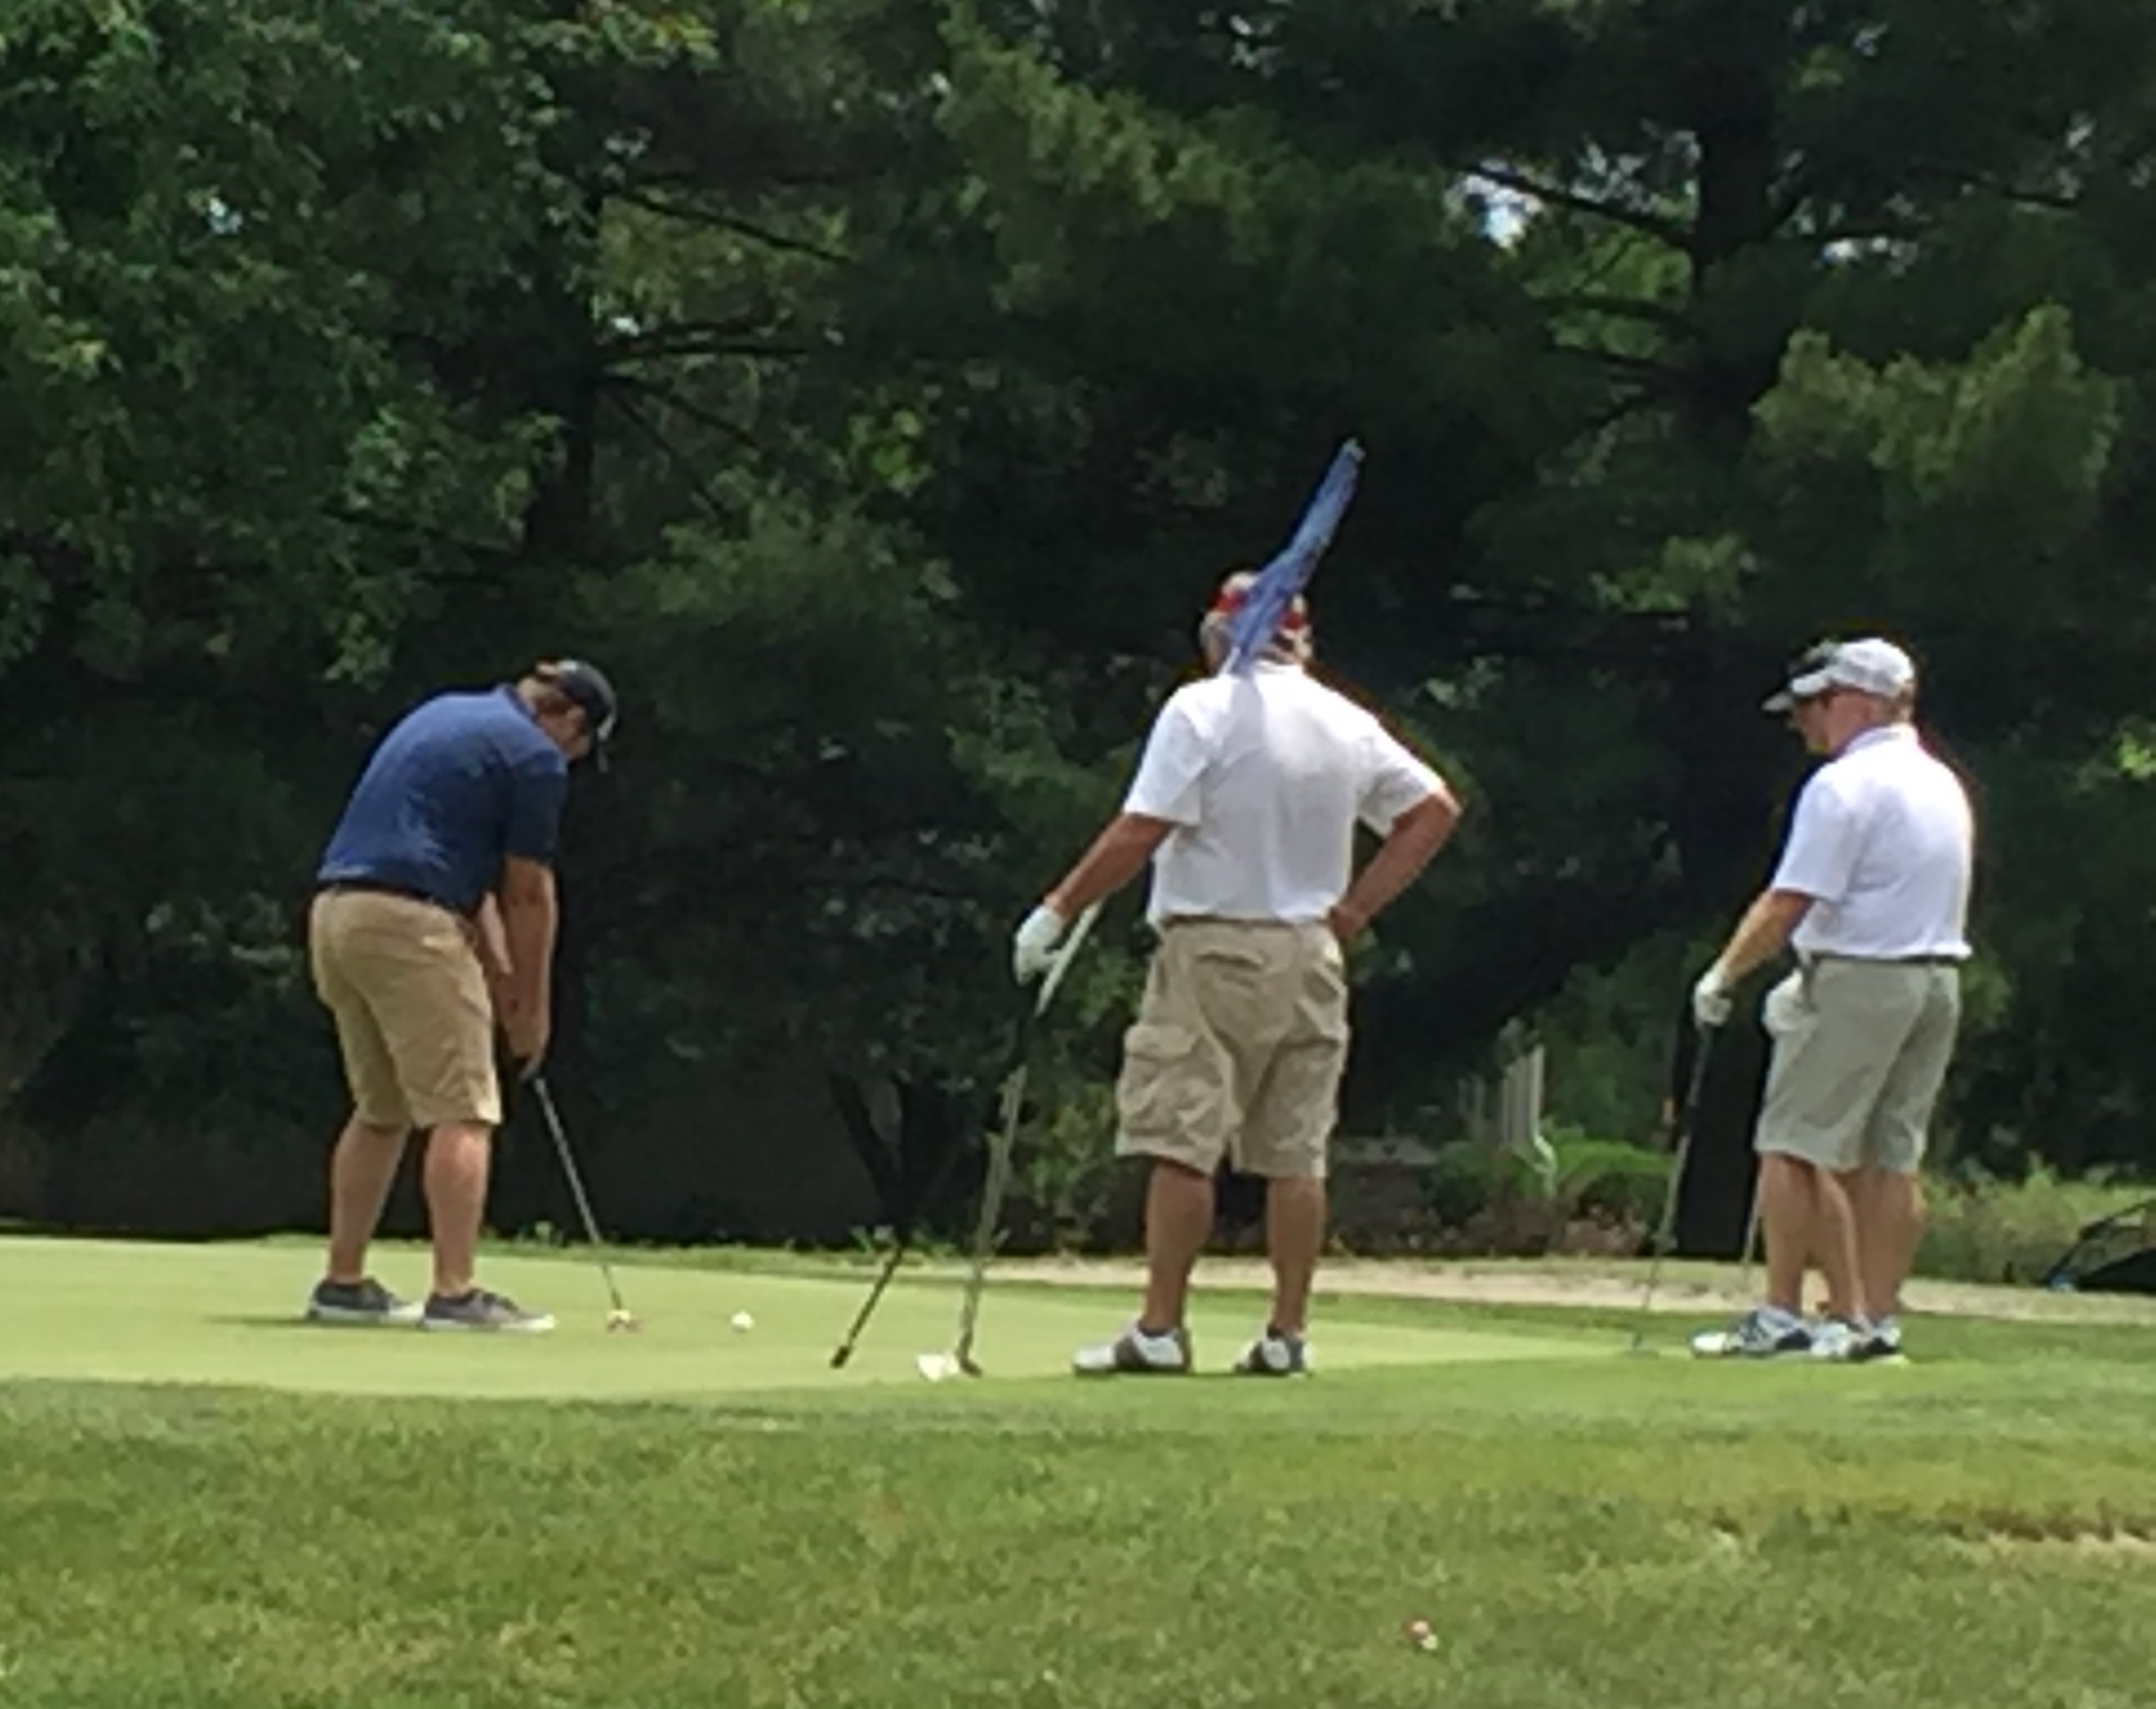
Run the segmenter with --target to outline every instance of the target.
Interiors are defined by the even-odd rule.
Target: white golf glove
[[[1044,903],[1035,907],[1018,926],[1013,940],[1013,969],[1019,984],[1028,984],[1045,974],[1054,960],[1054,950],[1066,927],[1066,922],[1056,910]]]
[[[1692,997],[1693,1014],[1699,1027],[1709,1029],[1720,1028],[1729,1020],[1734,1007],[1730,983],[1721,964],[1717,963],[1710,966],[1695,986]]]

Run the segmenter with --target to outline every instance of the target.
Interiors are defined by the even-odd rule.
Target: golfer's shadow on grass
[[[346,1325],[324,1323],[308,1319],[297,1311],[288,1313],[223,1313],[207,1315],[203,1321],[214,1325],[263,1330],[304,1331],[328,1337],[339,1333],[365,1335],[378,1334],[396,1329],[417,1329],[417,1325]]]

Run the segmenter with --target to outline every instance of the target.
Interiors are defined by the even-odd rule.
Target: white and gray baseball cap
[[[1785,687],[1763,702],[1763,711],[1778,715],[1836,688],[1887,699],[1900,698],[1914,691],[1917,676],[1913,662],[1900,647],[1883,639],[1867,638],[1847,641],[1824,642],[1809,650],[1792,665]]]

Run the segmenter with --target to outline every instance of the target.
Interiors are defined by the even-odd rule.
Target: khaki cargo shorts
[[[1953,1054],[1960,1014],[1959,970],[1951,964],[1903,964],[1820,957],[1777,984],[1766,999],[1761,1017],[1772,1040],[1772,1055],[1754,1142],[1758,1152],[1785,1154],[1840,1174],[1866,1165],[1902,1175],[1917,1172],[1924,1153],[1928,1127]]]
[[[1183,920],[1164,924],[1136,1021],[1125,1033],[1123,1065],[1117,1089],[1119,1125],[1117,1153],[1164,1159],[1210,1176],[1225,1155],[1242,1172],[1272,1178],[1322,1178],[1347,1049],[1346,987],[1341,948],[1327,925]]]
[[[466,922],[444,908],[415,899],[372,892],[332,891],[315,897],[309,916],[310,961],[317,996],[334,1015],[346,1078],[359,1121],[386,1128],[427,1128],[449,1123],[500,1124],[500,1101],[494,1060],[494,1020],[490,992]]]

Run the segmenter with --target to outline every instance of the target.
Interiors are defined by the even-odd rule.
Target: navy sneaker
[[[1691,1351],[1697,1357],[1770,1358],[1786,1356],[1817,1356],[1813,1331],[1798,1314],[1764,1304],[1747,1312],[1729,1330],[1699,1332],[1691,1339]]]
[[[355,1282],[319,1282],[309,1296],[305,1314],[308,1321],[328,1324],[355,1326],[409,1325],[420,1320],[422,1307],[395,1295],[370,1276]]]
[[[431,1293],[426,1303],[421,1324],[428,1331],[528,1333],[546,1332],[555,1328],[553,1317],[546,1314],[525,1311],[507,1298],[483,1289],[476,1289],[455,1298]]]
[[[1870,1325],[1868,1333],[1852,1347],[1848,1356],[1855,1363],[1898,1363],[1906,1362],[1900,1328],[1897,1319],[1891,1316],[1877,1320]]]

